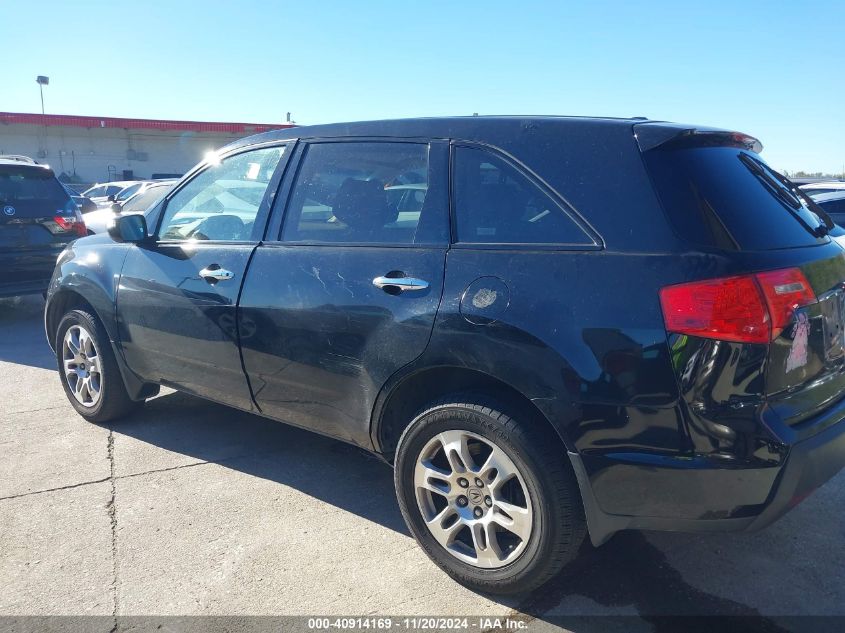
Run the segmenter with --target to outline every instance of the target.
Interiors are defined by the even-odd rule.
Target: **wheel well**
[[[387,460],[392,463],[395,451],[402,433],[415,416],[430,403],[454,393],[470,391],[478,392],[499,402],[508,409],[508,413],[543,425],[555,435],[565,449],[565,443],[558,430],[530,399],[516,389],[504,382],[485,373],[464,368],[440,367],[421,371],[407,377],[394,387],[377,416],[375,437],[379,450]]]
[[[69,311],[75,309],[83,309],[99,317],[91,304],[81,295],[74,291],[70,290],[62,290],[51,299],[46,316],[46,328],[51,346],[53,348],[56,331],[62,317]]]

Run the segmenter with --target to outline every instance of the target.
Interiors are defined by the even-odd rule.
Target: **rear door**
[[[237,344],[236,305],[249,259],[263,234],[273,194],[286,158],[288,145],[243,148],[218,162],[208,164],[169,196],[156,216],[159,220],[155,241],[131,247],[123,268],[117,298],[117,315],[121,330],[122,347],[129,366],[144,379],[174,386],[186,391],[241,408],[252,408],[252,401],[242,368]]]
[[[369,445],[369,418],[377,394],[389,376],[421,354],[428,342],[441,296],[446,252],[449,242],[447,176],[447,147],[440,142],[357,140],[309,143],[300,148],[299,168],[283,186],[278,205],[288,199],[282,230],[255,251],[240,301],[239,326],[244,364],[257,403],[265,414],[363,445]]]

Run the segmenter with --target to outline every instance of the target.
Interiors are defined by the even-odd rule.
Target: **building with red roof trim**
[[[221,147],[236,139],[270,130],[291,127],[293,124],[188,121],[49,114],[0,112],[0,154],[14,154],[30,156],[39,162],[49,164],[64,181],[84,183],[151,178],[157,176],[183,174],[202,159],[207,152]]]

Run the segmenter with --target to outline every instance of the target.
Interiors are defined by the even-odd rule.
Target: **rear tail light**
[[[64,232],[73,232],[80,236],[87,236],[87,228],[81,214],[77,208],[70,212],[57,213],[53,219],[56,225]]]
[[[770,343],[790,324],[796,308],[816,302],[815,294],[799,268],[781,270],[695,282],[665,287],[660,292],[660,299],[667,331],[701,337],[748,343]]]

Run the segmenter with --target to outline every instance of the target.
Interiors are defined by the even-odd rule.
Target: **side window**
[[[116,201],[121,201],[126,200],[140,190],[142,183],[138,183],[120,190],[116,197]]]
[[[458,146],[454,152],[453,202],[456,219],[456,242],[468,243],[551,244],[589,245],[595,243],[566,213],[556,202],[522,172],[493,153],[482,149]]]
[[[437,213],[426,205],[427,200],[434,200],[429,193],[429,149],[427,144],[388,142],[340,142],[312,144],[308,147],[298,174],[287,211],[282,237],[284,241],[375,243],[401,244],[419,241],[418,232],[425,223],[424,217]]]
[[[840,200],[836,200],[825,203],[821,205],[823,209],[828,213],[836,214],[838,215],[845,214],[845,199]]]
[[[236,154],[202,171],[177,192],[167,203],[159,232],[159,240],[201,240],[234,241],[253,239],[253,231],[257,215],[266,190],[286,147],[272,147]]]

